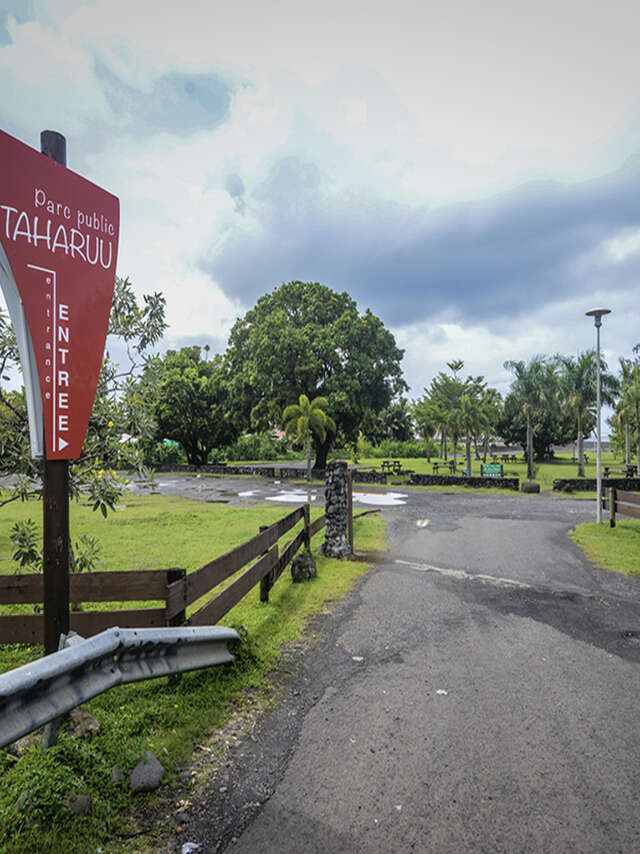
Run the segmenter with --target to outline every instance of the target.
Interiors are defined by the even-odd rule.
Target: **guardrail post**
[[[617,500],[615,487],[610,487],[609,490],[610,527],[615,527],[616,523],[616,500]]]

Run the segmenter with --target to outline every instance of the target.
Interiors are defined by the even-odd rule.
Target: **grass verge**
[[[640,520],[625,520],[617,519],[615,528],[611,528],[607,521],[599,525],[595,522],[589,522],[578,525],[568,533],[570,537],[586,554],[597,566],[606,570],[622,572],[626,574],[640,576]]]
[[[134,808],[152,802],[157,795],[132,795],[128,789],[128,776],[137,760],[150,749],[166,767],[163,788],[176,782],[181,766],[191,753],[194,742],[225,723],[240,696],[265,687],[285,645],[300,637],[310,616],[323,611],[330,602],[344,598],[357,578],[369,569],[365,563],[331,560],[316,555],[319,576],[310,583],[293,585],[285,574],[271,591],[269,604],[259,603],[256,588],[221,621],[241,628],[244,641],[235,649],[236,659],[231,665],[185,674],[179,680],[163,678],[111,690],[82,707],[101,722],[100,729],[84,739],[75,737],[68,726],[63,728],[58,745],[42,756],[36,743],[24,745],[16,757],[6,750],[0,751],[0,849],[15,852],[56,851],[92,852],[131,830],[126,818]],[[240,508],[158,496],[126,497],[125,508],[102,521],[85,506],[72,507],[72,538],[87,531],[101,539],[104,570],[185,566],[190,571],[254,535],[259,527],[285,515],[288,508],[269,506]],[[354,520],[355,548],[364,551],[382,550],[384,542],[384,522],[377,514]],[[9,571],[9,526],[16,518],[37,517],[40,506],[15,504],[4,508],[0,545],[1,572]],[[41,656],[41,647],[14,644],[0,648],[0,672]],[[92,815],[78,817],[62,803],[81,794],[91,795]],[[113,783],[111,774],[114,766],[121,768],[124,783]],[[314,551],[323,539],[321,533],[314,540]]]

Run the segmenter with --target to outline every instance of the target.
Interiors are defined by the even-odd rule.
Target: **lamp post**
[[[602,317],[612,310],[605,308],[599,307],[587,310],[586,315],[594,317],[597,339],[597,361],[596,365],[597,371],[597,430],[596,453],[596,483],[597,499],[596,520],[599,525],[602,521],[601,472],[601,387],[600,364],[600,328],[602,324]]]

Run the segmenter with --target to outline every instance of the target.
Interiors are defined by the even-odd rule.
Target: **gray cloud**
[[[216,127],[228,119],[232,89],[216,74],[191,75],[174,72],[158,79],[150,93],[140,91],[126,84],[102,63],[96,63],[96,74],[115,115],[129,131],[140,134],[158,131],[167,131],[185,136],[200,129]]]
[[[320,281],[336,289],[349,291],[363,306],[369,306],[391,325],[400,326],[443,314],[457,321],[483,322],[521,316],[545,304],[607,286],[613,291],[636,288],[640,272],[640,255],[615,264],[600,247],[602,242],[625,228],[640,228],[640,158],[615,173],[583,184],[532,183],[493,198],[434,210],[353,195],[323,197],[318,167],[291,157],[276,162],[267,179],[253,193],[252,208],[260,227],[248,233],[238,227],[214,255],[202,260],[201,268],[215,278],[227,295],[248,305],[281,282],[296,279]]]
[[[19,25],[35,19],[35,15],[33,7],[33,0],[3,0],[0,10],[0,45],[5,44],[11,44],[12,40],[8,28],[8,24],[9,18],[13,18]]]
[[[246,202],[244,198],[245,186],[240,176],[236,173],[232,173],[227,176],[225,183],[225,189],[230,196],[234,199],[237,212],[244,214],[246,207]]]

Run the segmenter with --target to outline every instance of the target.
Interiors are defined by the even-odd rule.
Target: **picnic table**
[[[400,460],[384,460],[381,464],[381,470],[383,471],[392,472],[396,475],[400,473],[402,469]]]
[[[628,478],[633,478],[637,476],[637,465],[630,464],[632,465],[625,465],[621,470],[615,470],[606,464],[603,468],[603,476],[608,477],[614,474],[619,474],[623,475]]]

